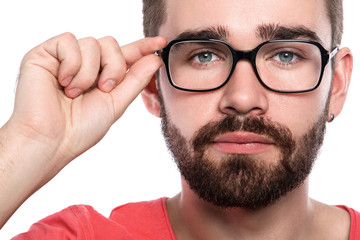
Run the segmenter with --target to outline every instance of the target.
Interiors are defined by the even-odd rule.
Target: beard
[[[249,210],[257,210],[274,203],[291,191],[302,185],[310,173],[323,141],[326,127],[327,111],[323,112],[319,118],[306,133],[297,139],[293,139],[291,131],[285,126],[260,116],[251,116],[241,119],[236,116],[228,116],[218,121],[208,123],[197,131],[192,139],[188,141],[181,135],[180,131],[167,116],[164,105],[162,103],[162,130],[168,147],[172,154],[181,174],[192,190],[202,199],[216,206],[224,208],[241,208]],[[268,161],[256,158],[256,156],[241,154],[226,154],[220,159],[212,159],[207,152],[213,140],[221,134],[235,131],[244,131],[263,135],[273,140],[280,153],[279,159]]]

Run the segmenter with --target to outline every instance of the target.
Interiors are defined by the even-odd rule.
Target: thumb
[[[127,73],[123,81],[110,93],[113,97],[115,114],[116,120],[123,114],[126,109],[130,104],[141,92],[149,83],[157,71],[163,64],[162,60],[158,56],[154,54],[149,55],[145,56],[132,65],[130,70]]]

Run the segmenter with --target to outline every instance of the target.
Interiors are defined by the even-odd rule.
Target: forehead
[[[257,34],[257,29],[262,25],[278,25],[288,27],[304,27],[316,33],[324,44],[330,45],[331,35],[331,29],[330,22],[328,18],[324,0],[232,0],[166,0],[167,10],[167,17],[166,21],[160,28],[160,35],[165,36],[168,40],[172,40],[182,33],[188,31],[196,31],[213,27],[225,27],[229,33],[228,39],[235,47],[234,41],[243,43],[239,48],[253,47],[259,40]]]

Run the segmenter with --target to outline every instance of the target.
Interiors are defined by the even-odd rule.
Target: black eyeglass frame
[[[249,60],[251,64],[257,78],[261,85],[267,89],[275,92],[282,93],[303,93],[312,91],[316,89],[321,83],[325,67],[329,62],[336,54],[339,50],[339,46],[337,46],[330,52],[325,49],[320,43],[314,41],[306,40],[272,40],[263,42],[252,50],[242,51],[238,50],[234,48],[228,43],[224,41],[217,39],[178,39],[172,41],[164,48],[160,51],[160,56],[165,64],[166,68],[167,75],[170,83],[174,88],[185,91],[194,92],[204,92],[213,91],[219,89],[228,83],[231,77],[239,60]],[[265,45],[271,43],[280,43],[283,42],[293,42],[306,43],[314,45],[320,50],[321,56],[321,69],[319,78],[316,85],[309,89],[293,91],[286,91],[274,89],[267,86],[261,79],[256,66],[256,56],[259,50]],[[182,42],[190,42],[194,41],[215,42],[220,43],[226,46],[230,49],[233,59],[232,67],[226,80],[219,86],[214,88],[208,89],[190,89],[177,86],[172,80],[171,77],[169,65],[169,55],[171,47],[175,44]]]

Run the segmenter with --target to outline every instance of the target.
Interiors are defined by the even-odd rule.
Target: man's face
[[[191,188],[201,197],[217,205],[227,207],[235,206],[255,209],[265,206],[300,185],[309,173],[314,159],[322,141],[327,115],[327,103],[331,80],[330,64],[326,67],[321,85],[312,92],[297,94],[285,94],[273,92],[264,88],[257,79],[249,61],[239,61],[229,82],[223,87],[214,91],[203,93],[186,92],[174,89],[168,81],[163,67],[160,71],[160,79],[161,91],[164,102],[163,111],[163,130],[182,174]],[[325,48],[330,49],[330,24],[327,18],[324,1],[304,0],[273,0],[265,1],[257,0],[251,1],[227,0],[223,1],[203,0],[185,0],[181,1],[167,0],[167,21],[160,29],[160,35],[165,36],[169,42],[185,32],[199,32],[206,29],[225,29],[226,35],[225,40],[238,50],[250,50],[266,40],[273,40],[271,36],[277,35],[276,29],[268,26],[279,26],[289,28],[304,28],[316,33]],[[270,31],[266,35],[258,33],[261,28]],[[297,39],[313,40],[305,36],[298,36]]]

